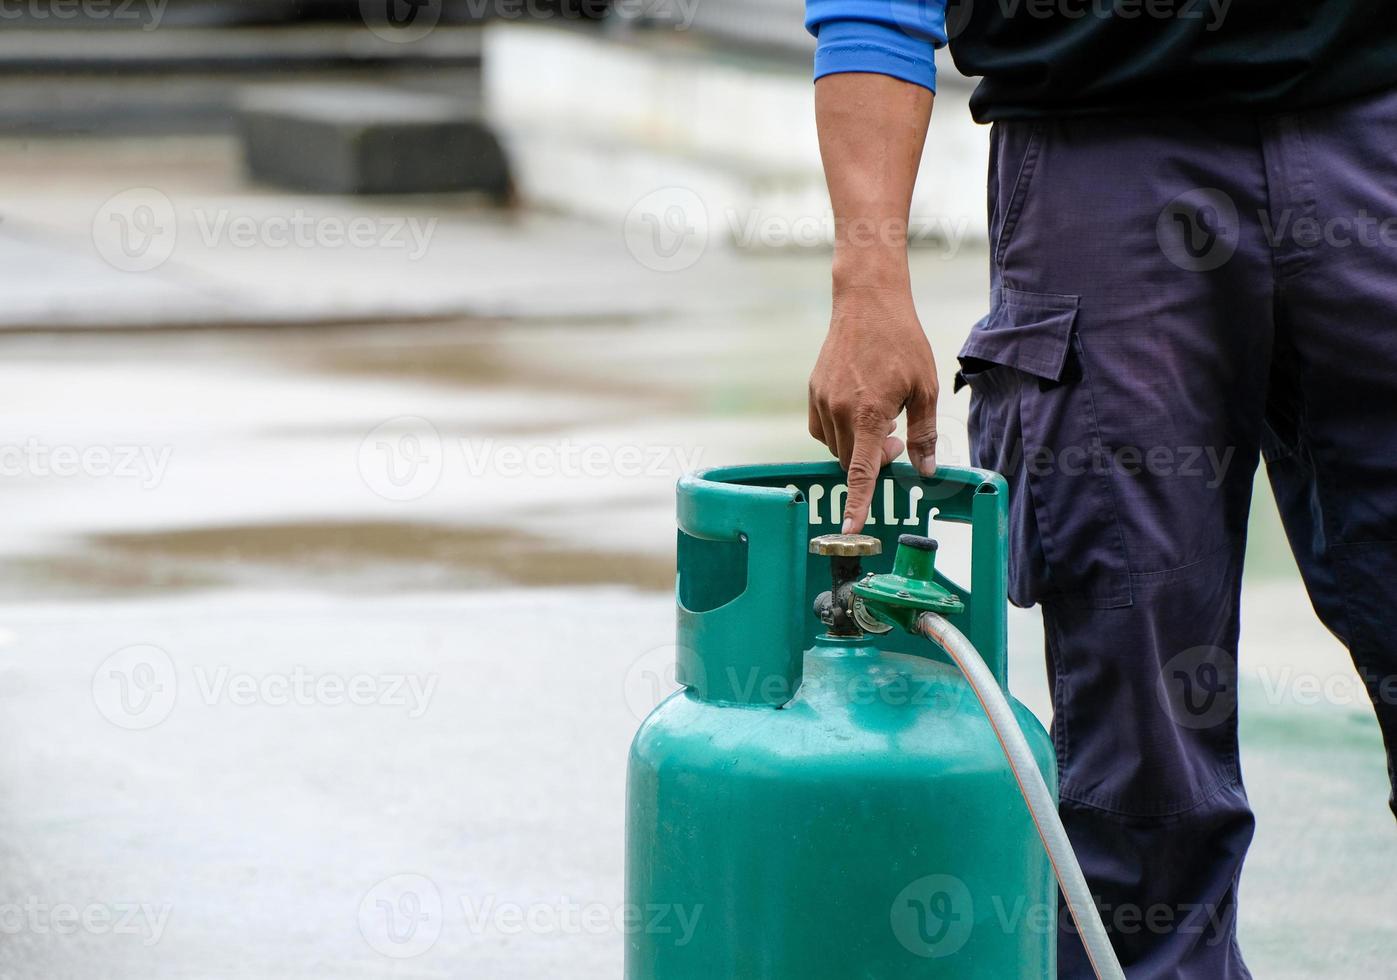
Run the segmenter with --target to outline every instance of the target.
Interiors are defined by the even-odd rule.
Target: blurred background
[[[0,980],[181,977],[615,978],[627,926],[620,892],[624,767],[630,733],[672,685],[673,481],[701,465],[820,458],[805,430],[805,381],[827,322],[830,219],[816,147],[799,0],[0,0],[0,477],[7,513],[0,554]],[[1396,859],[1378,732],[1346,653],[1313,621],[1262,480],[1258,487],[1242,646],[1244,764],[1261,825],[1242,891],[1244,944],[1258,977],[1387,977],[1397,952],[1383,880]],[[917,300],[942,368],[942,460],[964,464],[966,394],[950,394],[955,349],[988,304],[982,203],[987,137],[964,108],[971,85],[946,61],[914,215]],[[1011,611],[1018,695],[1048,719],[1037,613]]]

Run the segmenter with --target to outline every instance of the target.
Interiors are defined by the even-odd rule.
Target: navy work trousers
[[[1069,119],[996,123],[990,173],[991,310],[963,345],[957,387],[970,384],[972,460],[1006,475],[1011,487],[1011,599],[1043,606],[1064,820],[1107,919],[1134,923],[1112,936],[1130,980],[1233,980],[1250,976],[1235,943],[1235,889],[1254,826],[1237,763],[1236,694],[1239,585],[1254,467],[1263,459],[1317,615],[1348,647],[1373,699],[1391,762],[1397,745],[1397,284],[1397,91],[1331,107],[1292,113]],[[1064,914],[1060,958],[1062,980],[1091,976]]]

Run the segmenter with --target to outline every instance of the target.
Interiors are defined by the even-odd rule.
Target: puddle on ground
[[[265,588],[270,585],[291,590],[382,594],[510,587],[615,584],[662,591],[673,587],[674,561],[671,553],[585,550],[571,547],[556,539],[513,531],[395,522],[330,522],[211,527],[151,533],[94,535],[73,553],[19,561],[0,576],[0,590],[9,596],[99,593],[110,595],[164,594],[220,588]]]

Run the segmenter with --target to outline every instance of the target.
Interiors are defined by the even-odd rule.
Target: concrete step
[[[295,86],[278,85],[253,89],[243,97],[238,117],[248,171],[255,180],[299,190],[337,194],[393,194],[477,191],[502,201],[508,197],[510,183],[506,160],[494,135],[460,99],[371,85]]]
[[[99,136],[108,137],[235,134],[238,93],[246,86],[279,84],[340,85],[373,82],[433,95],[446,95],[471,108],[479,105],[479,73],[477,68],[405,69],[367,72],[354,70],[307,70],[288,75],[284,72],[200,73],[179,76],[175,85],[168,74],[132,74],[79,76],[33,75],[0,84],[0,136]]]
[[[164,27],[158,30],[31,30],[9,27],[0,32],[0,74],[44,73],[185,72],[252,71],[343,68],[389,68],[402,65],[473,66],[480,61],[480,29],[475,26],[440,26],[410,43],[398,43],[358,24],[209,29]]]
[[[481,40],[478,27],[441,27],[413,44],[394,44],[359,26],[318,26],[281,28],[171,29],[152,31],[7,30],[0,37],[0,135],[149,135],[233,133],[240,86],[289,82],[330,85],[368,81],[452,97],[471,107],[478,103]]]
[[[365,10],[354,0],[99,0],[87,3],[73,3],[60,0],[26,0],[7,4],[2,16],[8,29],[75,31],[202,27],[227,27],[276,24],[361,21]],[[462,23],[479,21],[482,7],[478,0],[432,0],[429,9],[418,11],[434,17],[438,23]],[[380,8],[386,0],[372,0]]]

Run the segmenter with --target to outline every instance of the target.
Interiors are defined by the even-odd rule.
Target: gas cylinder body
[[[1052,872],[994,733],[965,679],[931,645],[904,635],[831,636],[809,610],[811,595],[828,582],[828,563],[807,557],[805,544],[831,527],[810,498],[833,499],[841,473],[824,465],[719,470],[688,479],[680,486],[679,679],[686,686],[659,706],[642,725],[632,745],[628,775],[626,980],[899,980],[903,978],[1054,978],[1057,894]],[[923,519],[934,503],[939,517],[973,526],[972,590],[942,581],[966,601],[961,621],[1002,682],[1004,653],[1003,484],[992,474],[969,470],[940,471],[932,481],[901,468],[886,472],[895,496],[918,486],[900,515],[879,525],[888,537]],[[1015,701],[1015,710],[1050,786],[1054,777],[1052,743],[1033,715]],[[737,586],[711,587],[718,568],[737,576]],[[719,561],[702,542],[737,544]]]

